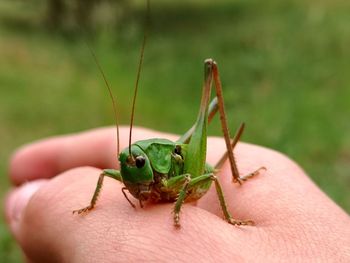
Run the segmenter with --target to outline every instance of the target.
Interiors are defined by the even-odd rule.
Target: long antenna
[[[132,131],[134,119],[135,105],[136,99],[139,83],[142,66],[144,57],[144,53],[146,42],[148,36],[150,12],[150,0],[147,0],[147,8],[146,23],[145,28],[142,45],[141,47],[140,58],[137,71],[137,74],[135,86],[133,98],[131,116],[130,124],[129,139],[129,157],[133,158],[132,157],[131,152],[131,147]]]
[[[101,74],[108,90],[113,106],[114,115],[116,128],[117,132],[117,143],[116,147],[117,151],[117,156],[119,156],[120,150],[120,144],[119,125],[117,112],[115,99],[112,92],[111,88],[104,73],[100,64],[93,50],[87,42],[86,43],[86,44],[88,47]]]

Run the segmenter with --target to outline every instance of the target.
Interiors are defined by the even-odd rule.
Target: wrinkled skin
[[[133,209],[121,193],[122,183],[106,178],[100,198],[94,212],[81,217],[73,216],[71,211],[84,204],[90,198],[100,172],[97,168],[116,167],[115,140],[115,129],[106,128],[79,134],[48,139],[28,145],[18,150],[13,156],[10,164],[9,175],[15,186],[6,199],[5,212],[8,224],[27,258],[32,262],[135,262],[139,261],[209,262],[350,262],[350,220],[348,215],[315,186],[300,168],[292,161],[285,156],[272,150],[249,144],[239,143],[235,150],[239,168],[242,174],[252,171],[255,167],[266,166],[269,170],[262,175],[252,179],[241,186],[232,183],[229,165],[225,164],[218,176],[223,186],[229,208],[235,218],[249,218],[255,220],[256,226],[236,227],[225,222],[213,186],[208,193],[195,204],[185,204],[182,210],[182,229],[174,229],[172,222],[171,210],[173,204],[148,205],[143,209]],[[208,162],[214,164],[225,150],[225,144],[221,138],[208,138]],[[135,127],[133,140],[157,137],[162,137],[174,140],[177,136],[164,134]],[[127,146],[127,128],[122,128],[121,133],[121,148]]]

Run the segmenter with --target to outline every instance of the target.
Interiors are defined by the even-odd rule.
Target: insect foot
[[[229,222],[230,224],[239,226],[246,225],[254,226],[255,225],[254,221],[250,220],[242,220],[232,219],[232,218],[228,220],[228,224]]]
[[[91,206],[88,206],[84,208],[76,210],[75,210],[72,212],[73,214],[78,213],[79,214],[86,213],[92,209],[93,209],[93,206],[89,205]]]
[[[180,214],[176,213],[174,215],[174,225],[176,228],[180,228],[181,226],[179,221],[180,221],[179,215]]]
[[[267,168],[263,166],[254,171],[246,175],[238,177],[237,179],[233,177],[233,181],[234,183],[239,182],[237,183],[241,184],[249,179],[254,177],[258,175],[263,171],[267,171]]]

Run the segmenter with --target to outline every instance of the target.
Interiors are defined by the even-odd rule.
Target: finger
[[[16,151],[11,159],[9,172],[12,180],[15,184],[20,184],[27,181],[42,178],[49,178],[67,169],[86,164],[98,167],[110,161],[113,156],[113,146],[109,144],[113,139],[113,132],[109,129],[100,129],[73,135],[60,136],[42,140],[25,146]]]
[[[103,128],[77,134],[56,137],[32,143],[21,148],[13,155],[10,164],[9,172],[11,180],[17,185],[31,180],[42,178],[50,178],[63,171],[80,166],[92,166],[102,168],[113,168],[117,166],[116,143],[116,133],[114,128]],[[133,137],[134,141],[147,138],[152,138],[161,136],[169,138],[177,138],[168,134],[161,134],[146,129],[134,128]],[[120,149],[127,148],[129,129],[123,126],[120,130]]]
[[[181,215],[181,228],[177,229],[173,226],[172,217],[172,204],[167,204],[154,206],[150,205],[143,209],[133,209],[121,194],[121,184],[109,178],[106,179],[97,207],[85,215],[73,215],[72,210],[85,206],[90,199],[100,171],[92,168],[78,168],[67,172],[52,179],[38,190],[30,199],[19,218],[18,227],[12,230],[28,258],[35,262],[95,262],[102,261],[107,262],[168,261],[172,259],[179,261],[192,261],[199,262],[209,258],[216,262],[224,262],[241,261],[242,257],[249,259],[250,250],[259,251],[261,246],[257,240],[259,231],[253,228],[236,228],[206,211],[192,206],[184,205]],[[251,239],[257,242],[248,247],[241,247],[240,244],[247,244]]]

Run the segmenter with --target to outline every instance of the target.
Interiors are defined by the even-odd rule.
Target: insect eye
[[[181,146],[177,145],[176,146],[174,152],[176,154],[181,155]]]
[[[145,164],[145,157],[144,157],[140,155],[141,156],[137,156],[135,159],[136,167],[138,168],[142,168]]]

